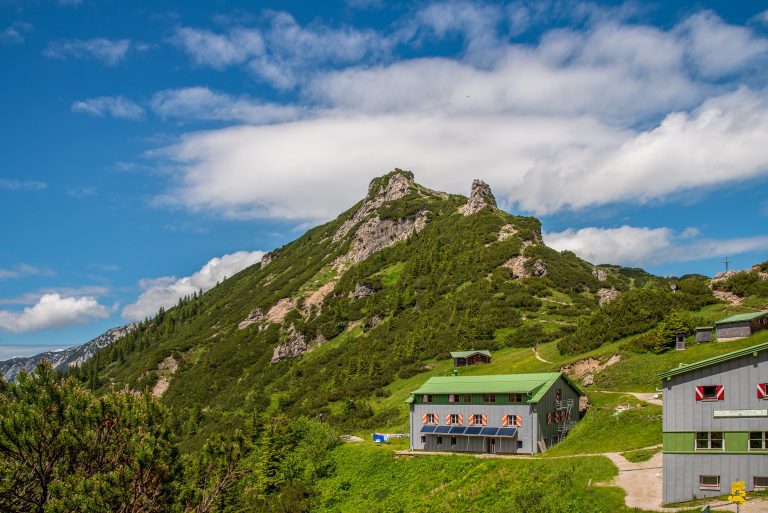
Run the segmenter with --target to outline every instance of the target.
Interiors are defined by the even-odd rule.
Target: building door
[[[496,439],[494,438],[487,438],[487,443],[486,452],[491,454],[495,454],[496,452]]]

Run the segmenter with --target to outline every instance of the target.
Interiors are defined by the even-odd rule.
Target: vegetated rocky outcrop
[[[135,329],[136,324],[131,323],[119,327],[113,328],[84,344],[60,350],[48,351],[29,357],[18,357],[0,362],[0,374],[8,381],[13,381],[20,371],[29,372],[34,369],[43,358],[47,361],[58,371],[63,371],[72,366],[79,366],[86,362],[99,350],[118,340]]]
[[[611,302],[620,297],[621,291],[611,287],[612,288],[601,288],[598,292],[598,298],[600,306]]]
[[[490,186],[481,180],[475,179],[472,184],[470,196],[466,204],[459,208],[459,212],[466,216],[474,214],[483,209],[489,208],[493,209],[497,208],[496,200],[491,190]]]

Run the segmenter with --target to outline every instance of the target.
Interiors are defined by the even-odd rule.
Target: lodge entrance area
[[[517,428],[462,427],[456,426],[428,426],[422,426],[421,434],[424,438],[424,450],[429,451],[464,452],[495,454],[512,454],[517,453],[519,445]]]

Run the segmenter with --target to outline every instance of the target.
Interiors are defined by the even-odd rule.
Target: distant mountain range
[[[43,359],[47,360],[57,370],[64,370],[73,366],[80,366],[89,359],[99,350],[105,347],[129,333],[137,326],[133,323],[113,328],[84,344],[61,350],[48,351],[29,357],[18,357],[0,362],[0,372],[6,380],[13,381],[21,371],[30,372]]]

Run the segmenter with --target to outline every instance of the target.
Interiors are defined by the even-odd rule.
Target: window
[[[523,441],[519,440],[517,442],[517,447],[518,449],[522,449],[523,447]]]
[[[450,394],[448,399],[449,403],[456,403],[460,402],[460,396],[456,394]]]
[[[723,450],[724,446],[723,437],[723,432],[697,432],[696,437],[695,448],[698,450]]]
[[[496,395],[494,394],[484,394],[484,402],[487,403],[495,403],[496,401]]]
[[[522,394],[516,393],[512,394],[509,394],[508,399],[509,403],[522,403],[523,399]]]
[[[472,401],[472,395],[470,394],[465,394],[464,397],[464,402],[469,403],[473,402]]]
[[[437,443],[438,445],[442,445],[443,441],[443,437],[442,436],[438,436],[437,439]]]
[[[451,437],[451,446],[454,447],[456,446],[457,441],[456,437]]]
[[[720,490],[720,476],[710,476],[700,475],[700,489],[711,489]]]
[[[456,424],[461,425],[463,422],[461,415],[457,414],[450,414],[450,416],[449,420],[450,424]]]
[[[427,413],[423,415],[423,423],[426,424],[438,424],[437,414],[431,413]]]
[[[470,425],[473,426],[485,426],[487,422],[487,418],[485,415],[479,414],[475,414],[470,417]]]
[[[768,450],[768,432],[750,432],[749,437],[749,450]]]
[[[432,403],[433,401],[433,395],[431,394],[424,394],[422,398],[422,402],[425,403]]]
[[[522,427],[522,416],[514,415],[505,415],[502,419],[502,427]]]
[[[768,477],[762,476],[755,476],[753,482],[755,492],[756,491],[760,491],[768,489]]]
[[[696,401],[716,401],[724,399],[724,386],[720,385],[707,385],[703,386],[695,386],[696,394]]]
[[[424,444],[426,443],[426,437],[427,436],[423,435],[421,437],[421,443]]]

